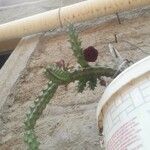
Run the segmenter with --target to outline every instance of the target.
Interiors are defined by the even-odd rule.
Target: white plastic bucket
[[[102,97],[98,105],[97,113],[98,125],[99,129],[103,128],[104,141],[104,145],[106,150],[150,150],[150,55],[144,59],[136,63],[124,71],[116,78],[112,82],[107,88]]]

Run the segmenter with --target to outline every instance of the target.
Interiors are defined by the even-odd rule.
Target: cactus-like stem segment
[[[77,61],[81,66],[81,67],[85,68],[83,67],[87,67],[89,66],[87,62],[84,57],[83,52],[83,50],[81,46],[81,41],[78,37],[78,32],[77,34],[76,30],[72,24],[69,26],[69,33],[68,31],[69,37],[69,41],[71,45],[71,49],[73,50],[74,55],[77,59]]]
[[[113,68],[99,66],[95,67],[90,67],[90,66],[85,68],[81,68],[77,70],[71,72],[64,70],[63,70],[58,67],[56,65],[54,69],[53,65],[47,68],[45,73],[47,77],[53,81],[54,82],[60,84],[58,85],[62,85],[69,84],[71,82],[75,82],[73,81],[78,80],[85,79],[86,77],[93,76],[95,77],[93,78],[98,78],[102,76],[111,77],[116,73],[116,70],[112,69]],[[89,78],[88,82],[90,80]]]
[[[55,83],[61,84],[65,84],[63,83],[70,81],[70,73],[66,70],[59,68],[56,64],[52,64],[54,65],[51,65],[46,68],[46,72],[45,73],[48,79],[49,79]]]
[[[98,80],[102,77],[100,76],[112,77],[115,73],[117,71],[111,68],[103,67],[98,66],[100,67],[90,67],[84,68],[80,70],[77,70],[72,73],[71,74],[71,80],[72,82],[76,80],[80,81],[78,83],[78,92],[83,92],[83,91],[87,84],[85,83],[88,83],[89,88],[92,90],[94,90],[97,85],[97,80]]]
[[[111,77],[116,73],[116,70],[115,70],[111,68],[105,67],[101,67],[97,66],[99,67],[88,67],[84,69],[80,70],[77,70],[72,73],[71,74],[71,79],[72,81],[79,80],[81,76],[82,77],[86,77],[91,75],[93,76],[94,74],[96,78],[97,76],[97,78],[102,76]]]
[[[39,141],[38,143],[37,138],[35,134],[34,129],[37,119],[39,118],[43,111],[46,107],[46,106],[52,98],[58,87],[58,84],[54,83],[50,81],[48,84],[48,85],[47,89],[43,90],[43,94],[42,95],[38,97],[36,101],[34,101],[34,106],[32,107],[30,107],[30,112],[25,116],[27,117],[24,123],[25,125],[25,133],[24,138],[25,136],[25,141],[28,145],[28,150],[38,150],[39,148]]]

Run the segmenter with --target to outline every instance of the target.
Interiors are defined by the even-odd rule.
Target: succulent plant
[[[25,127],[25,133],[24,135],[25,141],[28,147],[28,150],[39,150],[39,146],[40,144],[37,139],[37,137],[35,134],[34,127],[35,129],[36,122],[40,117],[43,111],[46,107],[46,106],[56,93],[57,89],[59,85],[65,85],[65,86],[72,82],[77,81],[78,81],[78,92],[82,92],[88,84],[88,87],[92,90],[94,90],[97,84],[97,81],[100,80],[100,84],[104,86],[106,86],[106,81],[101,79],[102,76],[111,77],[115,74],[116,70],[112,68],[102,66],[98,66],[92,67],[87,63],[96,61],[98,55],[98,51],[92,46],[88,47],[84,51],[81,46],[81,41],[78,37],[78,34],[75,29],[73,25],[69,25],[69,41],[71,45],[71,49],[73,50],[73,53],[76,58],[79,65],[80,65],[79,69],[73,69],[70,71],[66,66],[65,68],[65,64],[63,60],[60,61],[50,65],[46,68],[45,73],[46,77],[50,80],[49,81],[47,85],[47,88],[43,90],[42,95],[41,95],[35,100],[33,105],[30,109],[29,113],[26,114],[26,119],[24,123]]]

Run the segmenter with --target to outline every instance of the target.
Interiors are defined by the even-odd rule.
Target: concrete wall
[[[46,85],[47,81],[43,74],[44,68],[49,64],[62,59],[70,63],[70,66],[75,65],[76,60],[72,55],[67,35],[59,29],[53,32],[41,34],[34,37],[27,37],[23,39],[11,56],[0,73],[3,76],[0,76],[0,90],[0,102],[0,145],[0,150],[24,150],[26,147],[23,142],[23,121],[25,117],[25,112],[27,112],[29,105],[31,105],[42,89]],[[67,92],[64,87],[60,87],[57,92],[52,101],[47,107],[43,114],[37,123],[36,132],[41,143],[41,150],[100,150],[98,129],[96,123],[96,108],[101,96],[105,89],[98,84],[96,89],[92,91],[87,90],[81,94],[77,93],[76,90],[75,84],[69,84]],[[82,46],[85,48],[91,45],[98,49],[99,55],[97,63],[113,66],[113,62],[108,50],[108,43],[114,43],[114,45],[120,52],[123,57],[135,62],[149,55],[150,51],[149,49],[150,37],[150,7],[140,9],[120,14],[121,24],[118,23],[115,15],[101,18],[81,24],[78,24],[77,27],[80,32],[80,37],[83,41]],[[118,43],[115,43],[115,33],[118,38]]]

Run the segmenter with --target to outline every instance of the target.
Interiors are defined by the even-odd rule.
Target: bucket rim
[[[132,65],[128,68],[126,69],[113,80],[106,89],[103,95],[102,96],[102,97],[98,103],[97,110],[96,118],[97,118],[98,127],[100,127],[100,123],[99,125],[100,119],[102,122],[102,117],[101,113],[102,113],[101,111],[105,104],[108,102],[112,95],[114,95],[118,91],[124,86],[129,83],[133,80],[138,78],[149,72],[150,72],[150,56],[148,56]]]

